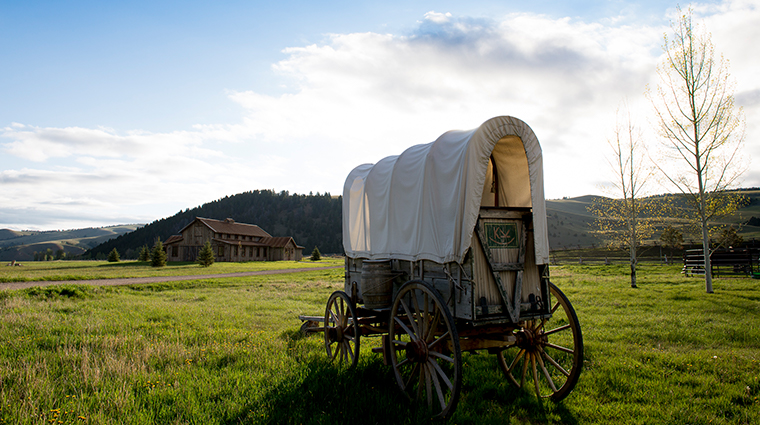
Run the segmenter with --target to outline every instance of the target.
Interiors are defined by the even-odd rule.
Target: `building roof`
[[[270,237],[272,236],[258,226],[244,223],[236,223],[233,219],[229,218],[223,221],[212,219],[197,217],[195,220],[183,228],[180,232],[181,233],[196,221],[200,222],[216,233],[223,234],[249,236],[263,238]]]
[[[262,239],[261,242],[266,244],[272,247],[279,248],[286,247],[289,241],[293,240],[293,244],[296,248],[301,249],[305,248],[302,246],[298,246],[295,242],[292,237],[269,237],[271,238]]]
[[[171,235],[163,244],[165,245],[181,241],[183,240],[183,236],[181,235]]]

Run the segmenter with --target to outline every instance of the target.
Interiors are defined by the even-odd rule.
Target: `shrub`
[[[313,261],[319,261],[321,258],[321,254],[316,245],[311,254],[310,260]]]
[[[199,254],[197,261],[202,267],[208,267],[214,263],[215,257],[214,252],[212,248],[209,240],[206,240],[204,245]]]
[[[160,238],[158,238],[152,250],[151,255],[151,266],[156,267],[162,267],[166,265],[167,256]]]
[[[147,245],[143,245],[140,249],[138,260],[144,262],[150,261],[151,257],[151,253]]]
[[[108,258],[107,258],[109,262],[119,262],[120,260],[120,256],[116,248],[113,248],[111,252],[109,253]]]

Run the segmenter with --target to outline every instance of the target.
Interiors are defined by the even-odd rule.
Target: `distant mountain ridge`
[[[118,236],[138,229],[141,224],[132,224],[128,225],[120,225],[97,228],[88,228],[59,231],[16,231],[8,229],[0,229],[0,261],[29,261],[33,259],[35,252],[39,253],[46,252],[49,248],[54,256],[59,251],[65,252],[68,257],[80,255],[90,249]]]

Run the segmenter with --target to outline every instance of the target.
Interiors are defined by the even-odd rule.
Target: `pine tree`
[[[321,258],[321,254],[316,245],[311,254],[310,260],[313,261],[319,261]]]
[[[160,238],[158,238],[152,250],[151,255],[151,266],[156,267],[162,267],[166,265],[167,256]]]
[[[120,256],[116,248],[112,248],[114,249],[109,253],[108,257],[108,261],[111,262],[119,262],[120,260]]]
[[[214,253],[209,240],[206,240],[205,244],[199,253],[197,261],[202,267],[208,267],[214,263],[215,257]]]
[[[139,255],[138,257],[138,261],[145,262],[150,261],[151,255],[150,251],[147,245],[143,245],[140,249]]]

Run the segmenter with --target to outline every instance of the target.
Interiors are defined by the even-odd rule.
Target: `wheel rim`
[[[409,398],[426,405],[436,418],[447,418],[454,410],[458,400],[461,383],[461,353],[457,332],[448,309],[439,294],[422,281],[410,281],[403,286],[396,297],[391,312],[389,331],[391,346],[390,354],[393,369],[398,385]]]
[[[341,291],[336,291],[330,296],[325,310],[324,331],[326,353],[329,359],[343,365],[347,365],[351,368],[355,367],[358,361],[360,345],[360,335],[357,318],[354,306],[347,294]]]
[[[567,298],[556,286],[550,283],[550,289],[553,300],[551,319],[531,320],[521,323],[521,329],[515,332],[517,343],[504,351],[498,353],[498,363],[510,382],[520,388],[532,389],[539,397],[552,399],[556,401],[562,400],[572,391],[578,380],[582,368],[583,356],[583,345],[581,331],[575,311]]]

